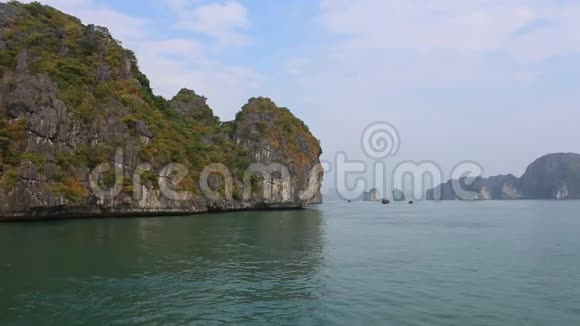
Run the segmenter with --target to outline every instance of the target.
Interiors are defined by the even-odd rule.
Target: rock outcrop
[[[375,188],[373,188],[368,191],[369,192],[364,192],[362,198],[363,201],[380,201],[382,198],[381,193]]]
[[[322,180],[323,172],[319,162],[319,157],[322,153],[318,140],[312,136],[307,126],[301,121],[295,118],[288,109],[278,107],[268,98],[251,98],[238,114],[235,119],[233,136],[236,144],[249,153],[251,163],[250,170],[266,170],[276,176],[276,180],[272,180],[272,205],[303,204],[304,191],[312,194],[307,196],[308,201],[318,201],[320,194],[321,182],[312,183],[311,180]],[[263,201],[262,195],[257,200]]]
[[[193,90],[185,89],[186,88],[179,90],[178,94],[169,101],[169,107],[179,113],[185,120],[200,122],[206,125],[214,125],[219,123],[219,119],[215,117],[212,110],[206,102],[207,98],[197,95]]]
[[[580,155],[572,153],[558,153],[544,156],[538,159],[529,166],[523,176],[519,178],[512,175],[501,175],[488,178],[464,178],[457,180],[452,180],[427,191],[427,200],[503,200],[526,199],[580,199]]]
[[[0,219],[12,219],[169,214],[187,214],[217,210],[300,208],[319,198],[322,171],[319,165],[320,146],[303,122],[267,98],[250,99],[233,122],[219,122],[203,97],[190,90],[183,89],[169,101],[153,94],[147,78],[139,70],[136,59],[132,52],[121,47],[104,27],[83,26],[79,20],[48,6],[11,2],[0,5]]]
[[[406,201],[406,197],[404,192],[402,190],[398,189],[394,189],[393,192],[393,200],[396,201]]]
[[[547,155],[538,159],[529,166],[520,180],[520,185],[524,198],[547,199],[580,199],[580,154],[568,153],[559,153]]]

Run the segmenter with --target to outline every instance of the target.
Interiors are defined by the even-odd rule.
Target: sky
[[[324,160],[333,161],[336,153],[344,152],[350,160],[375,161],[365,155],[361,145],[361,136],[366,127],[377,121],[384,121],[395,127],[400,140],[397,153],[384,161],[390,168],[403,161],[434,161],[447,173],[461,161],[477,161],[485,175],[514,173],[518,177],[534,159],[551,152],[580,152],[576,131],[580,124],[580,0],[438,0],[298,0],[292,1],[224,0],[46,0],[41,2],[81,18],[83,23],[107,26],[115,37],[136,53],[141,69],[149,78],[156,94],[171,98],[182,87],[190,88],[207,97],[210,105],[222,120],[231,120],[249,97],[268,96],[280,106],[287,107],[307,124],[322,144]]]

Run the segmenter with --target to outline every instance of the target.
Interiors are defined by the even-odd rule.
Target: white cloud
[[[505,53],[511,56],[516,62],[527,63],[540,61],[553,56],[580,52],[580,45],[576,31],[580,26],[580,4],[576,2],[530,1],[517,0],[511,1],[477,1],[473,0],[459,1],[446,0],[441,1],[397,0],[386,1],[378,0],[344,1],[339,0],[322,0],[322,8],[321,23],[329,32],[344,35],[348,38],[348,43],[361,49],[371,49],[376,51],[399,50],[413,50],[425,53],[438,52],[446,52],[476,54]],[[538,27],[539,22],[552,22],[551,28]]]
[[[248,38],[243,32],[248,26],[248,13],[246,8],[236,1],[218,2],[203,4],[181,1],[171,1],[170,6],[174,9],[178,19],[177,26],[181,28],[208,36],[214,39],[220,47],[244,45],[248,43]]]
[[[185,59],[199,62],[205,60],[205,57],[202,45],[196,41],[191,39],[167,39],[163,40],[147,40],[140,43],[138,47],[145,52],[176,59],[176,60]]]
[[[171,9],[174,11],[179,11],[177,12],[184,10],[188,8],[189,4],[198,0],[165,0],[165,1],[169,7]]]
[[[195,34],[190,38],[185,38],[143,41],[135,47],[142,70],[151,77],[151,85],[157,93],[170,99],[179,89],[184,87],[193,89],[199,94],[206,96],[215,113],[224,120],[231,119],[249,97],[254,96],[257,89],[263,84],[265,77],[248,67],[224,62],[208,53],[212,53],[216,46],[221,50],[246,44],[248,37],[242,33],[248,25],[247,9],[235,1],[203,3],[197,0],[167,0],[167,4],[177,20],[176,26],[185,30],[210,37],[210,42],[205,39],[194,38]]]
[[[232,119],[234,115],[264,82],[264,77],[253,70],[242,66],[227,64],[207,58],[202,53],[199,57],[187,56],[187,50],[192,44],[188,45],[181,40],[162,41],[163,47],[155,47],[155,43],[146,43],[136,49],[137,56],[139,57],[141,69],[150,77],[152,87],[157,94],[170,98],[182,87],[193,89],[199,94],[206,96],[210,105],[218,116],[225,120]],[[158,50],[151,51],[154,47]]]
[[[170,98],[182,87],[192,88],[198,93],[206,96],[215,113],[224,119],[231,119],[249,97],[255,96],[257,90],[263,85],[265,77],[248,67],[224,62],[211,55],[216,48],[221,51],[228,48],[246,45],[250,39],[244,33],[248,26],[248,13],[246,8],[236,1],[216,2],[204,2],[197,0],[166,0],[166,4],[175,16],[176,27],[192,33],[193,37],[201,35],[209,37],[209,40],[188,38],[159,40],[149,40],[138,45],[136,51],[142,68],[151,78],[151,85],[157,93]]]
[[[336,0],[321,0],[320,13],[318,21],[322,30],[333,38],[304,52],[297,51],[286,63],[288,77],[306,86],[305,91],[314,90],[319,97],[335,99],[341,104],[360,101],[347,98],[351,92],[357,92],[359,98],[369,99],[369,104],[419,88],[436,88],[441,89],[466,86],[501,88],[528,84],[535,81],[547,69],[543,62],[554,57],[580,54],[580,34],[575,32],[580,29],[580,3],[543,0],[524,1],[454,0],[425,1],[417,0],[360,0],[356,1]]]
[[[284,99],[291,108],[302,108],[301,116],[311,123],[312,130],[322,139],[326,158],[332,157],[336,151],[347,151],[352,159],[360,159],[360,134],[366,125],[378,120],[390,121],[399,129],[402,139],[402,151],[388,163],[400,160],[434,160],[450,168],[461,160],[475,160],[483,164],[489,174],[517,172],[537,156],[556,150],[577,151],[578,147],[567,135],[573,134],[574,129],[568,121],[578,121],[580,111],[563,108],[578,107],[578,98],[568,85],[576,80],[568,73],[563,73],[569,61],[559,58],[580,54],[580,1],[524,0],[499,1],[493,0],[320,0],[321,5],[317,21],[322,42],[294,50],[284,66],[286,77],[293,84],[280,92],[294,91]],[[563,87],[553,86],[550,82],[561,83]],[[523,120],[534,121],[526,125]],[[506,157],[499,162],[496,157]]]

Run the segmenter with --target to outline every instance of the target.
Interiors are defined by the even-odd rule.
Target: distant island
[[[379,201],[382,199],[381,194],[376,188],[373,188],[368,191],[366,191],[363,193],[362,200],[367,202],[374,201]]]
[[[407,196],[402,190],[398,189],[394,189],[392,192],[392,197],[384,196],[381,193],[377,188],[372,188],[367,191],[362,192],[361,194],[353,198],[347,198],[338,190],[334,188],[329,188],[324,191],[322,195],[325,202],[344,201],[352,201],[375,202],[380,202],[384,199],[391,199],[396,202],[406,201]]]
[[[512,175],[500,175],[487,178],[464,178],[457,180],[451,180],[427,191],[426,196],[428,200],[506,200],[529,199],[580,199],[580,154],[572,153],[555,153],[541,157],[528,166],[523,176],[519,178]],[[466,198],[456,192],[455,189],[461,189],[472,194],[472,198]]]
[[[64,217],[187,214],[203,212],[253,209],[301,208],[311,203],[320,201],[320,188],[323,172],[318,168],[321,151],[319,140],[312,135],[307,126],[287,109],[264,97],[251,98],[232,121],[223,122],[216,117],[203,96],[184,88],[170,100],[155,95],[146,76],[141,72],[133,52],[123,48],[104,27],[82,24],[79,19],[35,2],[28,4],[11,1],[0,5],[0,219],[60,218]],[[271,178],[246,172],[255,164],[266,165]],[[175,163],[186,172],[176,184],[171,184],[175,171],[165,169]],[[201,189],[200,182],[205,172],[211,192],[220,198],[208,197]],[[97,197],[91,187],[94,182],[110,190]],[[162,191],[170,186],[172,195],[176,192],[186,193],[166,197]],[[110,169],[99,170],[105,163]]]

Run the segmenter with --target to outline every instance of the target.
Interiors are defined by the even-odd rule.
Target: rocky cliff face
[[[406,199],[405,193],[402,190],[398,189],[394,189],[393,192],[393,200],[396,201],[405,201]]]
[[[251,99],[233,122],[219,122],[203,97],[185,88],[169,101],[153,94],[147,79],[139,70],[133,53],[122,48],[103,27],[83,26],[79,20],[49,7],[36,4],[0,3],[0,219],[87,216],[165,214],[261,208],[301,208],[319,196],[322,173],[319,167],[320,145],[304,124],[286,109],[277,107],[271,100],[264,98]]]
[[[311,180],[322,180],[323,174],[319,161],[319,157],[322,153],[318,140],[314,138],[305,124],[295,118],[288,109],[278,107],[268,98],[251,98],[236,116],[233,136],[235,143],[248,153],[252,164],[249,169],[253,171],[266,169],[267,174],[271,173],[275,177],[271,182],[271,204],[285,206],[287,202],[306,204],[303,193],[311,193],[306,196],[309,202],[318,202],[320,195],[321,182],[311,182]],[[256,200],[261,201],[267,200],[261,194]]]
[[[538,159],[529,166],[520,180],[520,185],[525,198],[550,199],[576,199],[580,198],[580,154],[568,153],[559,153],[547,155]]]
[[[572,153],[559,153],[544,156],[532,163],[521,178],[510,175],[503,175],[486,178],[451,180],[427,192],[427,199],[432,200],[493,200],[534,199],[571,199],[580,198],[580,155]]]

